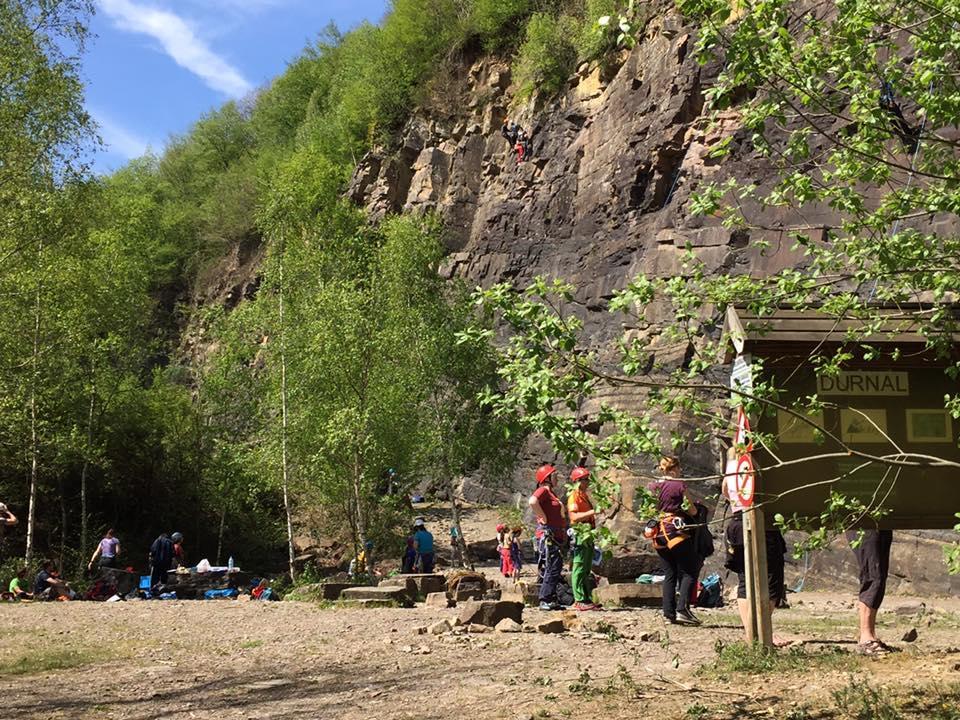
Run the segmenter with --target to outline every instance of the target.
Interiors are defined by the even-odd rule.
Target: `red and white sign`
[[[741,504],[745,507],[750,507],[753,505],[755,490],[755,475],[754,468],[750,454],[745,454],[739,457],[737,465],[735,486],[737,494]]]
[[[750,430],[750,425],[746,414],[741,406],[738,410],[737,425],[734,437],[734,444],[737,449],[744,453],[752,452],[753,446],[752,436]]]

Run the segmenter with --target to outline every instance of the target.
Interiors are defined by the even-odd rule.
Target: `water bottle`
[[[232,555],[231,555],[228,560],[228,572],[231,573],[234,571],[234,559]]]

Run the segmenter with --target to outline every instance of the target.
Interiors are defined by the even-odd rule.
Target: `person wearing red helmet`
[[[540,587],[539,597],[541,610],[557,610],[564,606],[558,602],[557,589],[563,567],[562,546],[566,536],[566,520],[564,516],[562,503],[553,491],[556,469],[553,465],[545,464],[536,471],[537,489],[529,499],[529,505],[532,509],[537,520],[536,536],[543,574]]]
[[[592,601],[593,581],[592,570],[594,551],[594,543],[592,538],[578,538],[574,534],[571,580],[571,584],[575,602],[574,606],[576,610],[584,611],[600,609]],[[583,466],[574,468],[571,474],[571,482],[578,484],[568,497],[567,508],[571,526],[582,524],[593,528],[596,524],[596,512],[589,491],[590,471]]]

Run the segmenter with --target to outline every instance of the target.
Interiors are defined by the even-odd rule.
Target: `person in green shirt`
[[[10,581],[9,588],[9,592],[15,600],[33,600],[33,594],[28,592],[23,589],[23,585],[26,580],[26,576],[27,572],[26,568],[21,568],[15,577]]]

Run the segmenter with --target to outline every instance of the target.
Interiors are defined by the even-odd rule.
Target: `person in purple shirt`
[[[119,540],[114,536],[114,529],[108,529],[91,558],[88,567],[91,571],[99,556],[99,568],[116,568],[121,549]]]
[[[694,544],[689,533],[678,532],[672,541],[672,547],[657,548],[664,576],[662,605],[664,617],[672,624],[700,625],[700,620],[690,611],[689,604],[692,589],[699,571],[699,561]],[[661,458],[659,468],[663,478],[648,485],[648,489],[657,499],[657,507],[661,520],[671,520],[674,516],[684,522],[690,522],[684,506],[693,507],[692,501],[686,502],[686,484],[680,479],[681,469],[679,460],[671,455]]]

